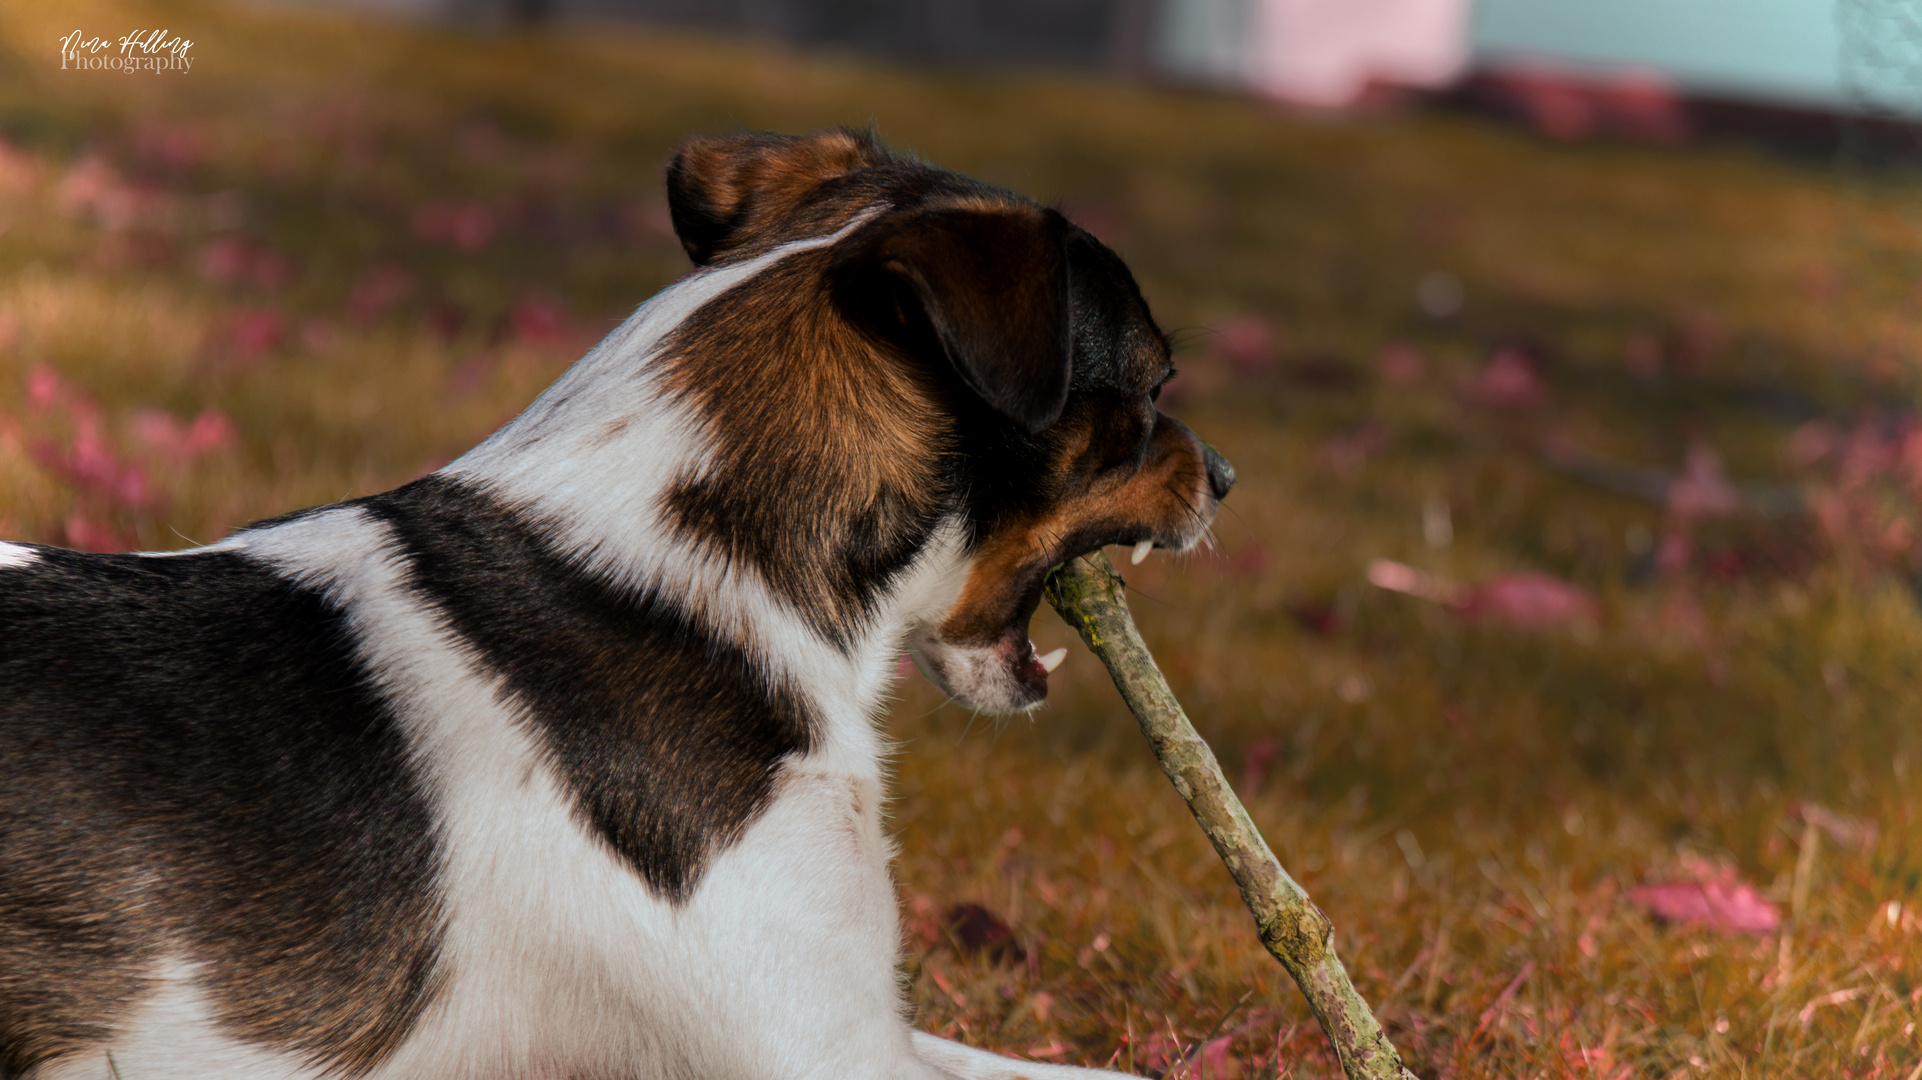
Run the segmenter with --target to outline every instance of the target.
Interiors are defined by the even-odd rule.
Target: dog
[[[1169,347],[1122,260],[1052,208],[891,152],[866,133],[697,139],[680,147],[666,171],[672,224],[696,267],[641,307],[516,418],[453,464],[385,494],[287,514],[186,553],[109,555],[0,543],[0,1076],[38,1080],[551,1080],[1081,1078],[1117,1074],[1015,1061],[912,1030],[896,968],[900,934],[882,816],[888,747],[877,726],[903,648],[940,689],[974,709],[1015,714],[1041,703],[1055,656],[1037,657],[1025,631],[1051,565],[1109,544],[1182,551],[1197,544],[1234,479],[1227,462],[1154,404],[1172,371]]]

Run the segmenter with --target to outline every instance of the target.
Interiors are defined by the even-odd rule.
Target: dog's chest
[[[781,772],[772,800],[736,843],[715,857],[696,888],[678,903],[664,899],[578,821],[554,774],[535,768],[509,791],[490,793],[488,820],[471,823],[492,834],[487,848],[466,851],[450,839],[445,958],[448,984],[416,1034],[378,1075],[391,1078],[438,1076],[450,1061],[511,1063],[506,1075],[745,1076],[770,1063],[780,1041],[757,1042],[764,1034],[803,1039],[803,1031],[778,1032],[796,1000],[821,993],[862,996],[887,991],[896,941],[894,897],[886,866],[892,852],[881,827],[879,779],[798,765]],[[837,943],[835,948],[795,950],[796,941]]]
[[[440,928],[432,1003],[377,1076],[436,1076],[450,1060],[513,1060],[507,1075],[538,1075],[572,1061],[567,1073],[684,1075],[682,1054],[736,1054],[709,1030],[716,1017],[754,1007],[735,982],[715,975],[747,965],[780,979],[784,946],[800,926],[847,941],[837,961],[860,973],[834,978],[835,985],[890,986],[894,920],[881,818],[880,739],[867,714],[887,675],[880,656],[849,677],[801,681],[748,655],[659,596],[637,605],[579,579],[483,505],[430,487],[403,499],[325,512],[249,540],[249,552],[325,593],[353,625],[358,658],[391,707],[432,812]],[[735,1072],[718,1060],[702,1076]]]

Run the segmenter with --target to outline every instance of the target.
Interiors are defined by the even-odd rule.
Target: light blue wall
[[[1637,66],[1658,69],[1686,90],[1826,106],[1870,104],[1922,116],[1922,0],[1475,0],[1470,42],[1480,62],[1539,57],[1610,67]],[[1156,55],[1165,68],[1205,81],[1233,84],[1245,80],[1254,43],[1246,31],[1259,0],[1162,0]]]
[[[1642,65],[1660,69],[1685,88],[1829,105],[1842,104],[1857,96],[1908,111],[1922,110],[1922,0],[1478,0],[1471,35],[1478,59],[1501,59],[1536,55],[1609,65]],[[1844,65],[1842,20],[1848,20],[1850,61]]]

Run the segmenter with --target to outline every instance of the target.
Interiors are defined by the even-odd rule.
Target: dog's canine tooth
[[[1139,565],[1147,558],[1153,547],[1153,540],[1143,540],[1135,545],[1130,559],[1131,565]]]
[[[1063,662],[1068,652],[1067,648],[1060,647],[1036,658],[1045,671],[1051,673]]]

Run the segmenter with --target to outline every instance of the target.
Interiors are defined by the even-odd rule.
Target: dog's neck
[[[716,635],[739,644],[774,675],[806,685],[827,711],[873,715],[893,678],[902,638],[916,624],[939,620],[952,604],[966,574],[965,527],[956,512],[923,514],[891,542],[909,555],[870,577],[880,582],[853,611],[833,608],[831,600],[814,603],[781,567],[759,562],[737,544],[691,538],[676,499],[685,500],[691,479],[712,477],[729,454],[709,420],[685,394],[675,392],[667,346],[706,305],[796,255],[824,247],[860,225],[862,218],[832,235],[795,243],[740,263],[696,270],[654,297],[569,370],[521,415],[442,473],[487,494],[539,526],[556,553],[619,591],[672,596]],[[787,556],[831,560],[836,554],[802,536],[749,539],[788,542]],[[830,493],[820,489],[761,493],[791,505],[825,500]],[[737,534],[756,530],[756,521],[722,521]],[[729,386],[719,393],[753,394],[752,385]],[[770,339],[761,348],[779,351],[789,343]],[[768,432],[768,439],[795,439],[791,432]]]

